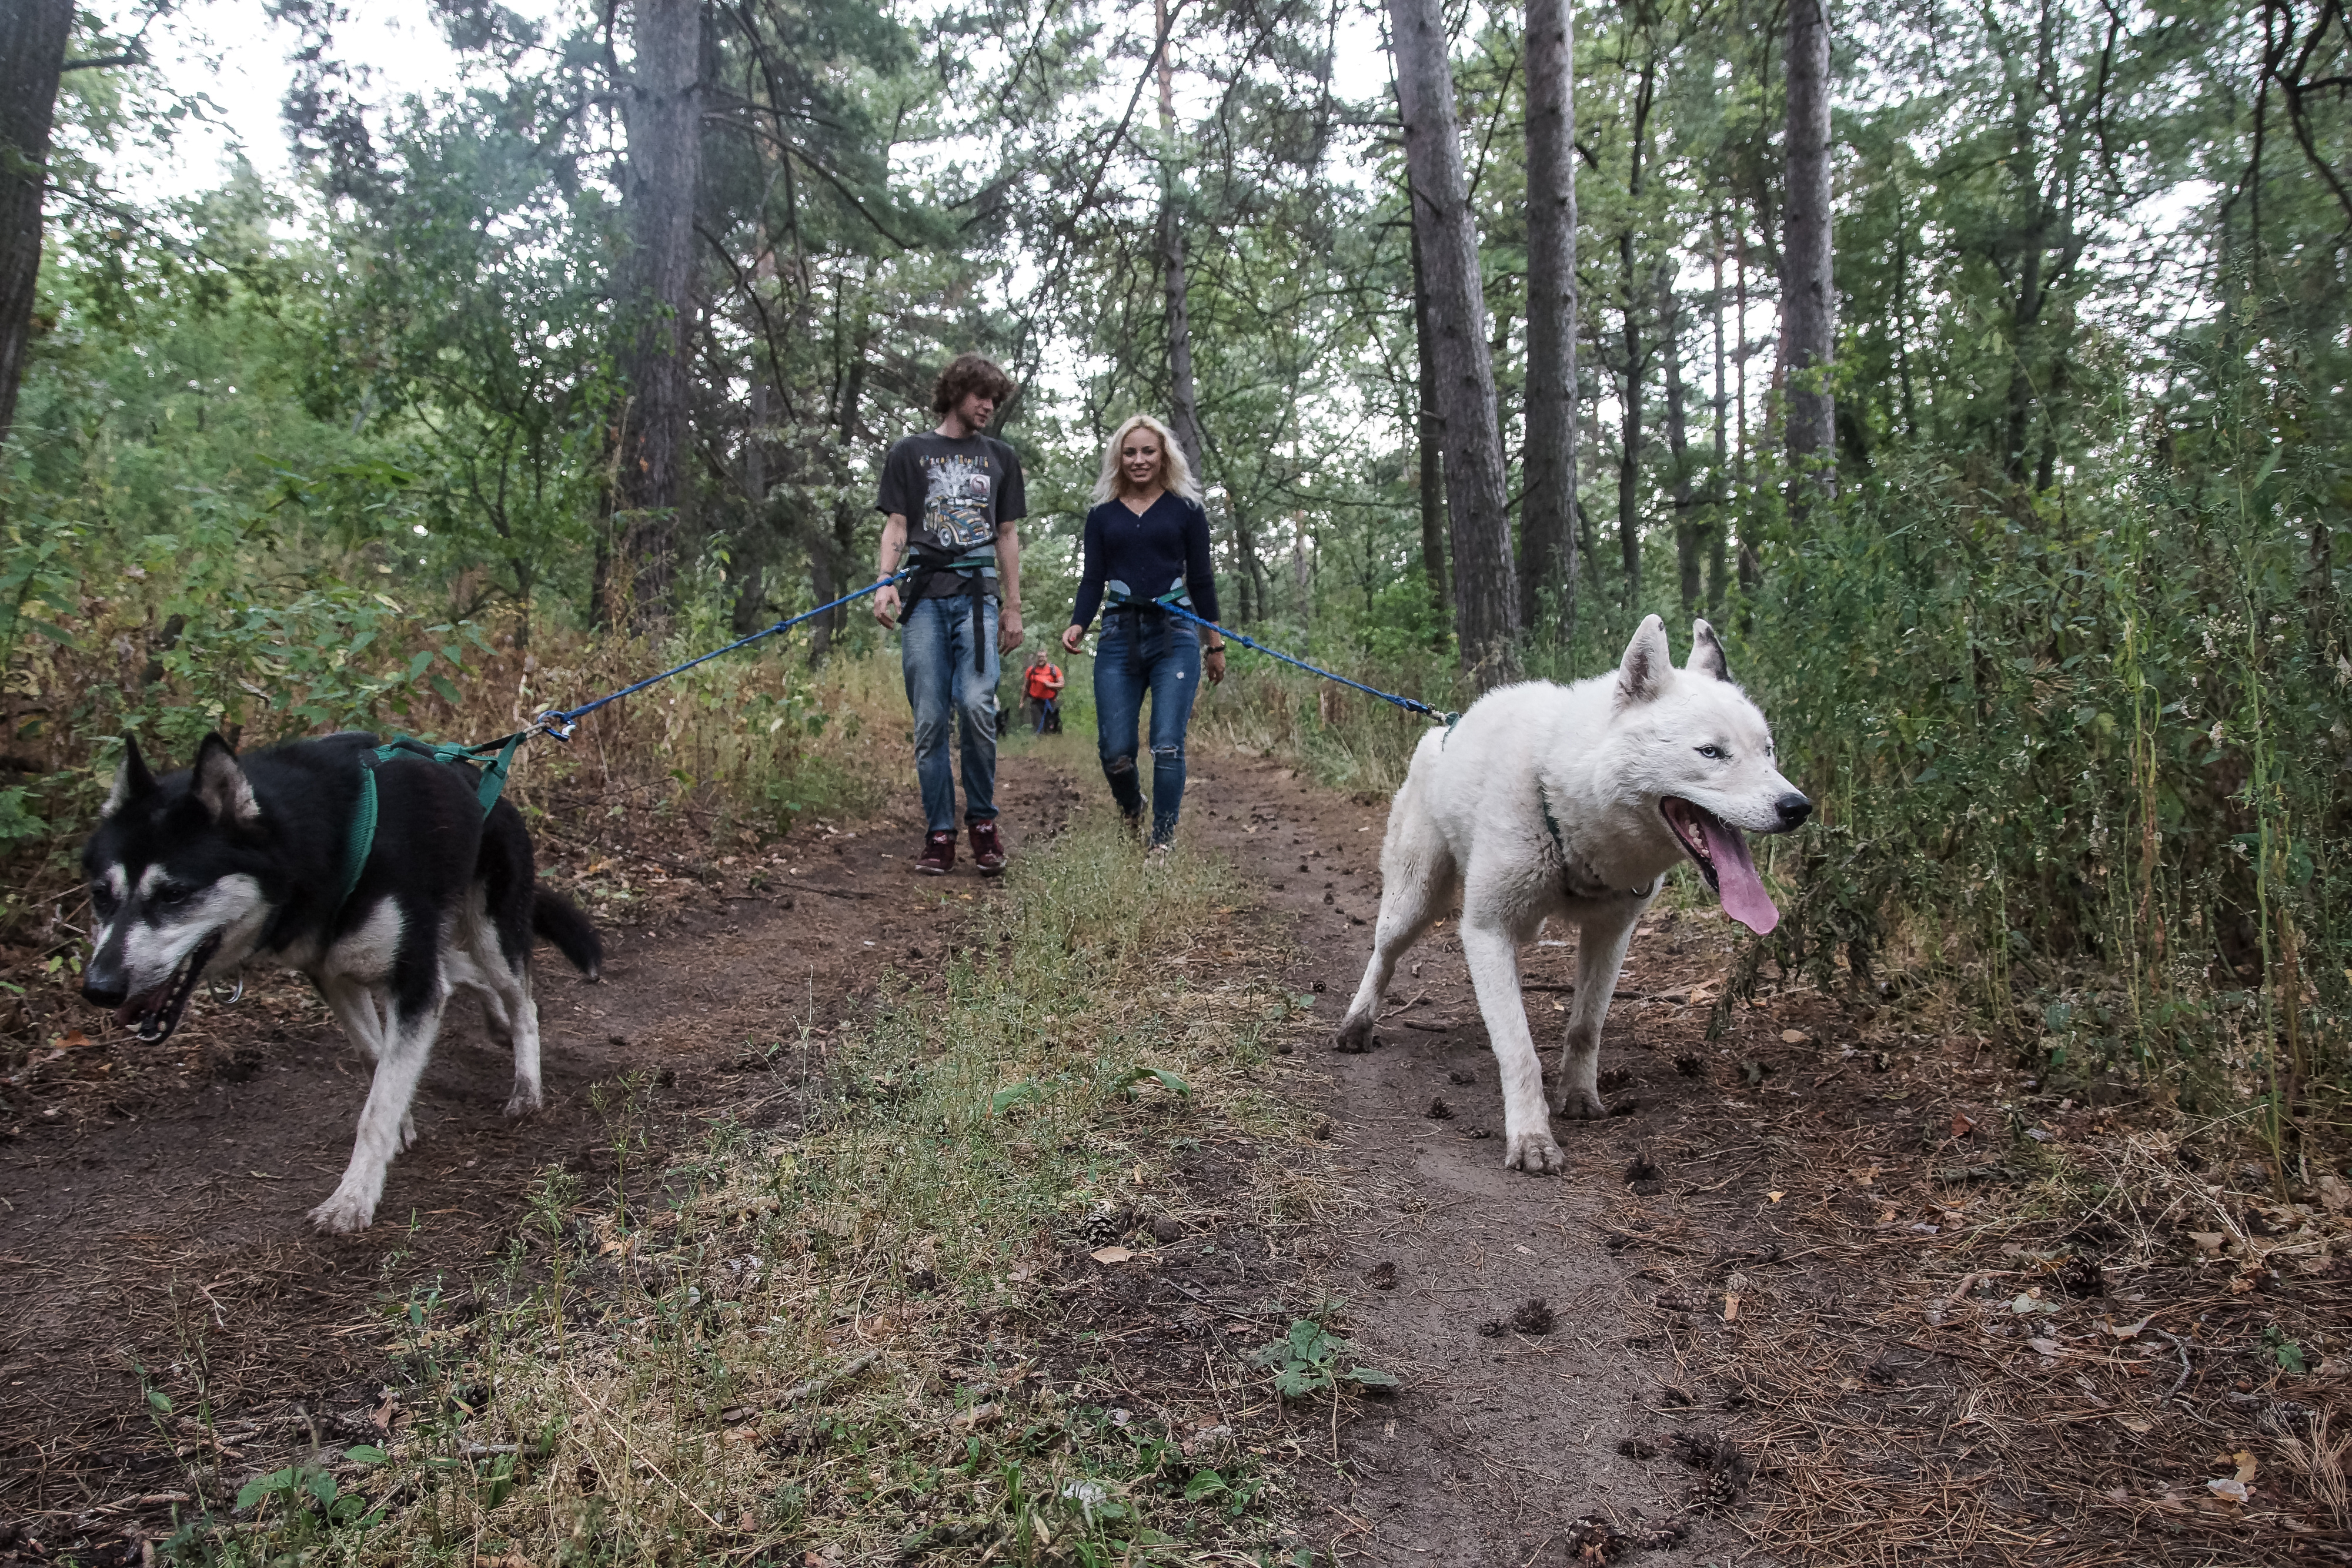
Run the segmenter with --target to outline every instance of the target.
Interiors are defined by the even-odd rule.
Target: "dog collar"
[[[1548,791],[1539,779],[1538,787],[1539,809],[1554,849],[1560,862],[1563,888],[1570,896],[1590,900],[1622,896],[1643,900],[1654,895],[1663,881],[1663,875],[1646,888],[1620,889],[1599,883],[1579,885],[1575,871],[1575,860],[1549,808]]]

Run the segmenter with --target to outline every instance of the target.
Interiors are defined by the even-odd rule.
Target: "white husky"
[[[1539,681],[1499,689],[1480,699],[1452,728],[1425,737],[1391,808],[1381,862],[1383,890],[1372,956],[1338,1035],[1339,1051],[1364,1051],[1398,957],[1461,897],[1463,948],[1498,1066],[1505,1103],[1506,1166],[1538,1174],[1559,1169],[1563,1158],[1549,1127],[1537,1055],[1519,994],[1517,951],[1548,916],[1579,926],[1577,986],[1569,1019],[1559,1106],[1561,1115],[1603,1117],[1596,1076],[1601,1026],[1632,932],[1673,864],[1687,855],[1718,893],[1727,912],[1760,935],[1779,922],[1741,833],[1789,831],[1808,819],[1812,803],[1779,772],[1765,717],[1729,677],[1722,646],[1706,621],[1696,621],[1689,664],[1675,670],[1662,622],[1652,615],[1637,630],[1617,672],[1564,687]]]

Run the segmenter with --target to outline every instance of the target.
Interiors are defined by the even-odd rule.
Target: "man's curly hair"
[[[942,417],[956,408],[967,395],[976,392],[991,395],[1001,409],[1011,398],[1015,389],[1013,381],[997,363],[977,353],[964,353],[950,361],[937,379],[932,394],[932,411]]]

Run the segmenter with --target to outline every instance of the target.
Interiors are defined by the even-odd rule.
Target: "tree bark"
[[[1630,141],[1627,215],[1617,237],[1624,291],[1622,331],[1623,370],[1618,516],[1624,602],[1629,611],[1639,605],[1641,591],[1641,554],[1639,495],[1640,467],[1643,445],[1643,389],[1645,357],[1641,318],[1647,283],[1638,272],[1634,225],[1639,217],[1646,174],[1647,119],[1654,101],[1657,64],[1654,50],[1644,61],[1634,99]]]
[[[1408,180],[1408,206],[1417,364],[1415,423],[1418,453],[1418,481],[1422,560],[1433,610],[1442,623],[1451,616],[1446,555],[1441,443],[1443,425],[1436,408],[1437,371],[1421,235],[1423,225]]]
[[[1828,382],[1833,354],[1834,301],[1832,260],[1830,69],[1831,44],[1825,0],[1791,0],[1789,23],[1787,110],[1787,187],[1784,221],[1782,297],[1786,349],[1786,443],[1791,468],[1790,517],[1801,526],[1811,503],[1835,495],[1834,402]]]
[[[8,435],[26,359],[43,236],[43,214],[55,101],[76,9],[74,0],[10,0],[0,7],[0,443]]]
[[[1667,431],[1672,472],[1670,489],[1674,516],[1680,609],[1685,616],[1694,614],[1699,602],[1705,550],[1704,528],[1698,517],[1699,499],[1692,481],[1686,418],[1686,392],[1681,368],[1681,301],[1672,284],[1671,275],[1662,269],[1660,283],[1664,304],[1662,345]]]
[[[1727,418],[1727,364],[1724,311],[1724,246],[1720,216],[1713,225],[1713,286],[1711,298],[1713,331],[1713,472],[1708,494],[1714,517],[1709,530],[1706,599],[1709,616],[1719,618],[1725,602],[1727,565],[1728,456]]]
[[[1522,626],[1533,630],[1545,621],[1547,594],[1562,639],[1572,636],[1575,623],[1576,536],[1572,517],[1576,471],[1576,227],[1572,21],[1567,0],[1528,0],[1526,52],[1528,314],[1526,428],[1519,563]]]
[[[1189,327],[1188,290],[1185,239],[1181,226],[1176,173],[1170,162],[1162,162],[1159,238],[1164,285],[1171,404],[1170,424],[1196,479],[1206,486],[1202,466],[1204,449],[1199,423]],[[1157,69],[1163,160],[1173,160],[1175,122],[1172,91],[1172,53],[1167,0],[1157,0]]]
[[[1466,192],[1443,7],[1434,0],[1389,0],[1391,37],[1412,195],[1422,235],[1423,265],[1429,290],[1451,539],[1456,627],[1463,665],[1482,690],[1519,677],[1519,602],[1506,504],[1504,471],[1475,231]]]
[[[633,624],[643,626],[667,604],[672,587],[687,458],[694,213],[700,177],[701,0],[634,0],[634,66],[622,95],[628,149],[622,190],[633,254],[625,265],[623,371],[629,399],[623,428],[614,506],[622,522],[621,567],[630,574],[627,612]]]

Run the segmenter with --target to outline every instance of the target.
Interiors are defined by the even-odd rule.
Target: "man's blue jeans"
[[[998,814],[993,800],[996,740],[999,606],[993,598],[982,601],[980,666],[975,669],[974,628],[971,600],[961,597],[921,599],[906,607],[901,620],[902,670],[913,717],[917,770],[929,831],[953,831],[958,827],[949,748],[950,727],[959,731],[966,822],[992,820]]]
[[[1152,699],[1150,735],[1152,765],[1152,842],[1164,844],[1173,837],[1186,779],[1184,745],[1189,718],[1201,680],[1201,655],[1196,630],[1163,612],[1115,609],[1105,616],[1094,664],[1094,685],[1098,718],[1098,749],[1105,774],[1119,810],[1132,821],[1144,810],[1138,768],[1138,744],[1142,702],[1147,690]]]

